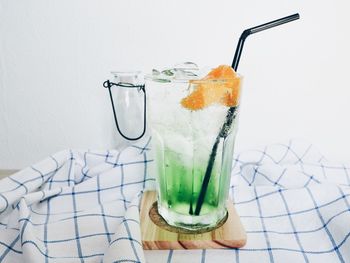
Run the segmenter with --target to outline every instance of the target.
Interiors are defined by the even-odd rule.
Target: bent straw
[[[237,110],[238,106],[230,107],[227,113],[225,122],[216,138],[211,152],[203,181],[199,196],[197,202],[194,214],[199,215],[202,207],[210,179],[212,171],[216,156],[218,145],[220,141],[220,138],[226,138],[227,134],[230,129],[231,125],[237,114]],[[282,18],[263,24],[244,30],[241,35],[238,42],[232,64],[232,68],[237,71],[238,66],[242,52],[245,40],[249,35],[269,29],[292,21],[299,19],[300,17],[298,13]],[[192,214],[192,205],[190,208],[190,214]]]

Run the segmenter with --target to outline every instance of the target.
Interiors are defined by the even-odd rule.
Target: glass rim
[[[136,82],[135,83],[131,83],[123,81],[119,81],[114,87],[121,88],[131,89],[135,88],[140,89],[141,86],[144,85],[144,82],[141,70],[120,70],[116,71],[110,71],[114,78],[121,77],[128,77],[135,78]]]
[[[234,79],[221,78],[217,79],[205,79],[185,78],[156,78],[159,76],[155,76],[151,74],[149,74],[145,75],[145,80],[150,80],[156,82],[165,84],[168,83],[185,83],[194,84],[213,83],[224,83],[237,79],[237,78],[241,80],[243,79],[243,76],[241,74],[237,73],[236,74],[236,78]]]
[[[109,72],[114,76],[119,75],[128,75],[126,74],[134,75],[138,75],[142,73],[140,70],[120,70],[114,71],[115,70]]]

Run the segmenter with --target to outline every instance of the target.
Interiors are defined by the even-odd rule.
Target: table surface
[[[0,180],[16,172],[16,170],[4,170],[0,169]]]

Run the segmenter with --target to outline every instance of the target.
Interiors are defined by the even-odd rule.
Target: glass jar
[[[141,139],[146,132],[146,97],[143,77],[140,71],[112,71],[113,81],[108,80],[104,82],[104,87],[108,88],[116,127],[118,131],[117,138],[119,148],[123,148]]]

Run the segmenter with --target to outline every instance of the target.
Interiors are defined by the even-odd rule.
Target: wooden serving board
[[[238,248],[245,245],[247,239],[246,234],[239,217],[231,201],[227,202],[228,215],[227,220],[221,223],[221,226],[203,233],[186,233],[186,231],[182,231],[175,227],[169,226],[158,213],[154,204],[156,200],[156,191],[148,191],[143,194],[141,202],[141,211],[140,215],[141,219],[141,232],[143,248],[146,250],[157,250],[180,249],[204,249],[211,248],[215,249],[222,248]],[[160,220],[155,224],[152,220]]]

